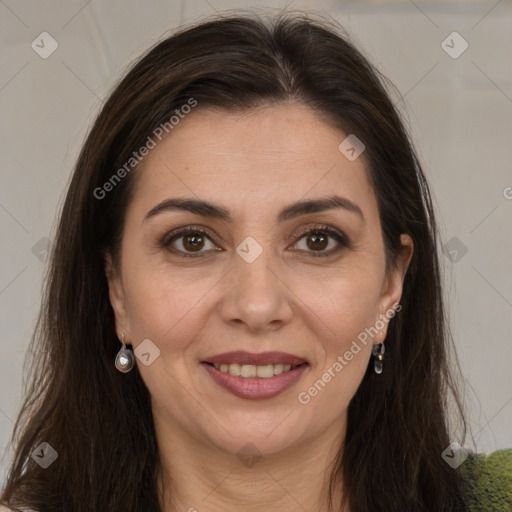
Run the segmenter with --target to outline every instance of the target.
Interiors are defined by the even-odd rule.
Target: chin
[[[301,430],[296,423],[292,423],[292,418],[298,418],[297,414],[285,412],[271,414],[267,411],[256,413],[243,413],[238,410],[234,417],[226,415],[217,419],[206,426],[207,430],[204,434],[217,448],[234,455],[240,456],[249,455],[253,452],[260,455],[275,455],[295,447],[303,442],[308,442],[304,435],[304,421],[301,417]],[[214,425],[218,426],[213,432]]]

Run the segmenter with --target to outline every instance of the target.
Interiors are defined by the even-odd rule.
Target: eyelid
[[[338,237],[348,246],[350,243],[348,238],[345,233],[338,229],[328,225],[316,224],[312,226],[310,225],[303,229],[299,231],[300,232],[292,236],[294,240],[300,240],[303,236],[312,232],[316,232],[318,231],[325,232],[334,237]]]
[[[305,252],[312,255],[313,257],[334,255],[344,248],[350,248],[351,244],[349,239],[342,231],[328,225],[318,224],[313,225],[309,225],[290,237],[295,245],[307,234],[318,232],[322,232],[335,239],[340,247],[335,248],[328,251],[307,251],[297,250],[297,252]],[[211,254],[211,250],[194,252],[187,252],[175,249],[168,249],[173,241],[189,233],[199,233],[203,235],[213,243],[217,245],[216,239],[207,228],[200,225],[188,225],[176,229],[164,235],[159,242],[160,247],[166,249],[175,254],[186,257],[197,257]],[[214,249],[218,251],[223,249]]]
[[[168,250],[170,253],[175,254],[181,257],[186,257],[193,258],[207,255],[211,253],[211,251],[200,251],[196,253],[183,251],[174,248],[170,248],[172,242],[190,233],[199,233],[209,239],[213,243],[217,245],[214,237],[207,228],[199,225],[187,225],[168,232],[161,238],[158,244],[160,248]],[[216,251],[222,249],[213,249]]]
[[[211,234],[209,230],[202,226],[198,225],[188,225],[176,229],[169,232],[164,235],[161,240],[161,244],[166,245],[170,243],[174,239],[189,233],[200,233],[206,236],[211,239],[215,238]]]
[[[327,236],[336,240],[338,246],[327,251],[305,251],[309,255],[316,257],[327,257],[336,255],[345,248],[350,249],[352,248],[352,244],[346,234],[342,231],[329,225],[316,224],[313,226],[310,225],[304,228],[297,234],[292,235],[293,239],[295,240],[294,245],[298,243],[304,236],[311,233],[320,232],[327,235]],[[300,250],[297,252],[305,252]]]

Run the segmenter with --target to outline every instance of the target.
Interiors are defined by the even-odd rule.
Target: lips
[[[237,397],[248,399],[264,399],[276,396],[295,385],[307,369],[309,365],[306,360],[295,355],[281,352],[268,352],[256,354],[241,351],[225,353],[210,357],[202,361],[202,365],[217,384]]]
[[[215,365],[219,365],[224,364],[228,365],[232,364],[249,365],[261,366],[275,364],[289,365],[294,367],[308,362],[305,359],[289,353],[277,352],[251,353],[243,351],[237,351],[220,354],[206,358],[202,363],[209,363]]]

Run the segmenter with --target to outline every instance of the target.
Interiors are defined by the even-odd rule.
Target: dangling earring
[[[124,342],[124,333],[122,333],[121,338],[122,347],[119,351],[116,357],[115,362],[115,366],[120,372],[125,373],[129,372],[133,368],[134,364],[134,355],[131,349],[127,348]]]
[[[383,362],[384,354],[385,350],[384,343],[379,343],[381,344],[374,345],[372,348],[372,355],[374,358],[374,369],[375,373],[380,374],[382,373],[383,367]]]

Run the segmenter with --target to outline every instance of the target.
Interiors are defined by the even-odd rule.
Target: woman
[[[448,464],[446,455],[463,460],[452,448],[445,404],[447,390],[452,391],[466,436],[466,426],[457,389],[446,359],[449,346],[441,294],[434,214],[425,177],[403,125],[384,88],[382,77],[332,25],[300,15],[274,18],[224,16],[184,29],[155,46],[130,70],[105,103],[81,152],[60,218],[40,320],[34,341],[39,358],[17,426],[21,433],[3,497],[5,506],[46,511],[313,511],[467,511],[472,481],[464,478],[464,464]]]

